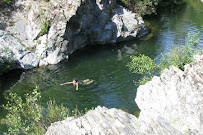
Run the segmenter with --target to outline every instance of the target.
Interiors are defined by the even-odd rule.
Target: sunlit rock
[[[67,58],[76,50],[82,48],[88,44],[92,44],[101,45],[109,43],[114,43],[139,37],[145,35],[148,31],[142,18],[138,18],[137,15],[116,4],[116,0],[98,0],[94,1],[88,0],[62,0],[58,1],[54,0],[47,2],[40,0],[17,0],[15,3],[15,10],[2,10],[0,14],[0,28],[3,32],[0,33],[1,47],[6,48],[8,43],[10,45],[9,49],[14,54],[13,58],[18,62],[21,68],[30,68],[50,64],[55,64]],[[28,63],[26,62],[32,57],[32,62]],[[30,65],[25,67],[24,63]],[[18,51],[16,45],[20,47]],[[9,38],[6,42],[5,38]],[[23,55],[28,53],[30,55]]]
[[[140,109],[141,109],[140,118],[145,121],[148,121],[148,119],[152,119],[156,120],[158,117],[162,117],[166,121],[172,126],[184,134],[189,133],[199,134],[197,135],[203,134],[203,55],[196,55],[194,58],[194,62],[185,66],[184,72],[177,68],[172,66],[169,70],[167,69],[163,71],[160,77],[155,77],[149,82],[139,87],[137,93],[136,102]]]

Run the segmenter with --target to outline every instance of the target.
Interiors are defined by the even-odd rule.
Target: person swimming
[[[79,82],[78,81],[75,77],[72,82],[66,82],[59,85],[72,84],[74,85],[72,86],[76,86],[76,90],[78,90],[78,88],[79,84],[83,85],[87,85],[93,82],[95,80],[91,80],[87,79]]]

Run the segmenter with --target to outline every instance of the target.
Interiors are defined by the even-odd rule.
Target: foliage
[[[169,53],[166,53],[164,57],[162,58],[166,60],[167,59],[167,63],[166,61],[162,61],[164,66],[161,65],[161,67],[170,67],[168,66],[173,65],[181,69],[182,70],[184,70],[184,65],[185,65],[192,62],[193,60],[193,55],[195,54],[195,50],[190,46],[186,46],[183,45],[179,46],[174,46]],[[166,58],[164,58],[165,56]]]
[[[167,8],[170,7],[172,9],[177,7],[177,6],[182,4],[183,2],[183,0],[117,0],[117,4],[118,3],[122,5],[132,11],[137,13],[140,16],[150,15],[151,14],[156,13],[157,8],[160,7],[160,8],[163,7],[165,8],[166,6]]]
[[[30,11],[31,7],[29,4],[27,7],[27,11]]]
[[[10,96],[5,98],[10,101],[5,105],[3,105],[3,108],[8,111],[8,113],[5,119],[2,120],[2,123],[8,125],[8,133],[11,134],[25,134],[29,132],[31,134],[43,134],[45,131],[45,126],[42,121],[43,115],[42,116],[43,108],[39,103],[40,93],[39,93],[36,88],[32,93],[33,94],[26,94],[25,97],[25,102],[23,102],[22,98],[17,96],[18,95],[14,93],[10,93],[9,95]]]
[[[37,43],[40,44],[41,44],[41,40],[37,40]]]
[[[158,5],[158,1],[156,0],[143,0],[145,1],[140,1],[135,4],[134,7],[134,11],[140,16],[149,15],[155,13],[156,13],[156,6]]]
[[[41,24],[41,28],[40,35],[41,36],[47,33],[48,31],[49,25],[49,21],[47,20],[43,20]]]
[[[39,14],[41,18],[41,29],[39,37],[40,36],[41,36],[47,33],[49,28],[49,21],[45,15],[44,16],[43,11],[40,7],[39,12]]]
[[[9,102],[5,105],[3,105],[3,108],[8,112],[6,116],[6,118],[1,121],[1,124],[6,124],[8,128],[8,134],[27,134],[27,133],[35,135],[39,135],[44,134],[47,128],[52,122],[64,120],[66,118],[71,115],[77,116],[82,115],[77,109],[77,108],[71,112],[68,108],[62,105],[57,105],[55,101],[50,100],[47,104],[47,108],[43,107],[40,102],[41,94],[37,89],[37,86],[31,94],[25,94],[25,100],[18,96],[14,93],[10,93],[6,98]]]
[[[193,35],[189,34],[188,35],[189,39],[185,45],[173,46],[168,53],[162,54],[161,53],[162,57],[160,60],[160,63],[158,64],[155,63],[156,60],[154,60],[149,57],[142,54],[142,55],[131,57],[131,63],[130,61],[127,65],[132,73],[134,73],[142,75],[143,77],[139,82],[138,84],[140,85],[146,83],[146,82],[151,80],[154,74],[160,74],[160,73],[163,69],[168,68],[173,65],[181,69],[182,70],[184,70],[184,65],[185,65],[192,62],[193,60],[193,56],[201,49],[195,47],[199,40],[198,35],[200,33],[198,33]]]
[[[164,55],[162,53],[162,60],[161,58],[160,68],[162,69],[167,68],[171,65],[175,66],[181,69],[182,70],[184,70],[184,65],[185,65],[192,62],[193,60],[193,55],[197,53],[199,48],[195,48],[195,47],[199,40],[198,35],[200,33],[198,33],[191,35],[192,34],[188,34],[189,39],[186,44],[186,45],[173,46],[171,50],[170,48],[170,51]]]
[[[45,2],[49,2],[51,0],[44,0]]]
[[[118,4],[119,3],[125,7],[126,7],[131,10],[135,12],[140,16],[148,15],[149,14],[156,13],[156,7],[158,3],[158,0],[118,0]]]
[[[131,57],[131,62],[127,64],[127,65],[132,73],[134,73],[139,74],[144,76],[145,77],[141,80],[140,80],[139,84],[142,84],[148,81],[149,79],[150,81],[152,77],[155,72],[159,68],[157,64],[154,62],[156,61],[147,56],[140,54],[139,56],[135,56]]]
[[[8,71],[12,66],[13,64],[14,66],[15,62],[11,56],[13,55],[11,51],[8,47],[5,47],[1,49],[0,52],[0,76],[4,73]]]
[[[56,104],[55,100],[52,101],[51,99],[48,103],[47,110],[48,111],[47,116],[47,121],[48,119],[49,123],[53,123],[54,122],[63,120],[68,117],[70,113],[68,108],[67,108],[61,104],[60,106]]]
[[[14,0],[1,0],[0,2],[0,6],[9,5],[11,5],[12,4]]]

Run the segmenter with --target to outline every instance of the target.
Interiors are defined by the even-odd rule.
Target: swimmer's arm
[[[59,85],[70,84],[74,82],[72,82],[66,82]]]
[[[76,85],[76,90],[78,90],[78,82]]]

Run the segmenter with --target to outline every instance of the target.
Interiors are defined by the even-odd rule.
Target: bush
[[[158,1],[156,0],[143,0],[145,1],[140,1],[135,4],[134,7],[134,11],[140,16],[150,15],[151,14],[156,13],[156,6],[158,5]]]
[[[177,46],[173,46],[168,53],[164,54],[162,54],[162,58],[160,59],[160,63],[158,64],[155,63],[156,60],[154,60],[147,56],[143,55],[142,55],[131,57],[131,62],[130,62],[126,65],[128,66],[130,71],[133,73],[139,74],[143,76],[143,78],[139,80],[138,84],[141,85],[151,80],[154,74],[160,74],[160,73],[163,69],[168,68],[173,65],[181,69],[182,70],[184,70],[184,65],[185,65],[192,62],[193,60],[193,56],[200,50],[202,50],[200,48],[196,47],[196,45],[199,40],[198,35],[199,33],[192,35],[188,34],[189,39],[190,38],[186,44],[184,45]]]
[[[158,4],[158,0],[118,0],[118,4],[119,3],[130,10],[137,13],[140,16],[148,15],[149,14],[156,13],[156,7]]]
[[[159,68],[157,64],[154,62],[156,61],[147,56],[140,54],[139,56],[135,56],[131,57],[131,62],[127,64],[127,65],[132,73],[143,75],[145,77],[141,80],[139,80],[139,84],[143,84],[150,80],[151,80],[151,79],[153,75],[157,70]]]
[[[140,16],[150,15],[151,14],[156,13],[157,8],[159,7],[163,9],[167,7],[168,8],[169,6],[171,10],[172,9],[179,7],[178,6],[183,4],[184,3],[183,0],[117,0],[117,4],[118,3],[132,11],[137,13]]]
[[[46,130],[50,125],[52,123],[56,121],[60,121],[65,119],[66,118],[71,115],[77,116],[81,116],[81,113],[76,109],[71,112],[68,108],[62,105],[57,105],[55,101],[50,100],[47,104],[47,108],[43,107],[40,102],[41,94],[36,88],[31,94],[25,94],[25,100],[18,96],[14,93],[10,93],[6,98],[9,102],[5,105],[3,105],[3,108],[8,112],[6,116],[7,117],[2,120],[1,119],[1,124],[3,124],[7,125],[8,129],[8,134],[27,134],[40,135],[44,134]]]
[[[160,68],[162,69],[167,68],[171,65],[175,66],[181,69],[182,70],[184,70],[184,65],[191,63],[193,60],[193,56],[197,53],[198,53],[199,48],[196,47],[196,43],[197,44],[199,40],[198,35],[200,33],[198,33],[191,35],[192,34],[188,34],[189,39],[186,44],[186,45],[173,46],[171,50],[170,48],[170,51],[164,55],[162,53],[162,60],[161,58]]]
[[[42,111],[43,113],[43,108],[39,103],[40,93],[39,93],[36,88],[32,94],[26,94],[25,97],[25,102],[23,102],[22,98],[17,96],[17,94],[10,93],[8,97],[5,98],[10,101],[5,105],[3,105],[3,108],[8,111],[8,114],[5,116],[7,117],[0,122],[8,126],[8,133],[11,134],[28,134],[26,133],[35,134],[43,134],[45,131],[45,124],[42,118],[43,118]]]

